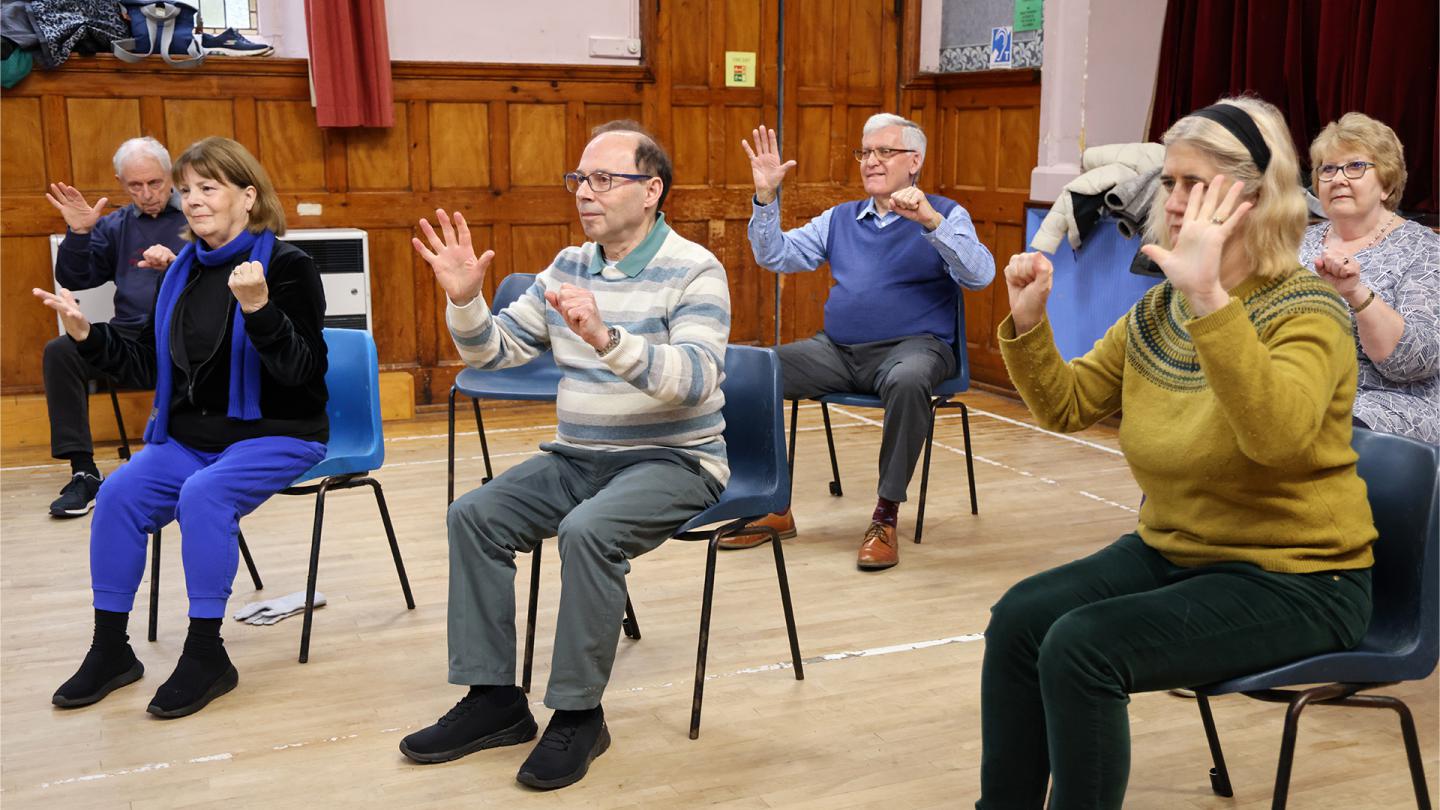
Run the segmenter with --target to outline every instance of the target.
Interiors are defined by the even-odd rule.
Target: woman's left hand
[[[1226,179],[1224,175],[1216,175],[1208,186],[1198,183],[1191,186],[1187,207],[1179,232],[1171,249],[1166,250],[1157,245],[1145,245],[1140,249],[1159,265],[1174,287],[1184,294],[1197,315],[1207,314],[1225,306],[1230,298],[1220,283],[1220,264],[1224,246],[1253,204],[1249,201],[1240,202],[1245,184],[1238,182],[1230,184],[1222,199],[1221,191]]]
[[[228,280],[228,285],[245,314],[251,314],[264,307],[268,302],[268,289],[262,267],[259,262],[249,261],[240,264],[234,268]]]
[[[1317,275],[1333,286],[1338,294],[1353,306],[1362,286],[1360,279],[1361,267],[1357,260],[1332,247],[1325,247],[1321,255],[1316,257],[1314,264]]]

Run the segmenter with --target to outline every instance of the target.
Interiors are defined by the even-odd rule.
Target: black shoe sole
[[[238,670],[232,665],[199,699],[185,706],[174,709],[162,709],[153,703],[148,706],[146,711],[150,714],[162,719],[172,719],[187,716],[198,712],[215,699],[235,689],[238,684]]]
[[[145,666],[137,659],[131,668],[102,685],[95,693],[77,698],[67,698],[57,693],[52,696],[52,704],[61,708],[77,708],[94,704],[102,699],[115,690],[139,680],[143,674]]]
[[[484,749],[516,745],[532,740],[538,732],[538,726],[533,717],[528,717],[508,728],[470,742],[457,748],[439,752],[422,752],[411,749],[402,738],[399,747],[401,752],[413,761],[424,764],[433,764],[451,761]]]
[[[562,788],[580,781],[587,774],[589,764],[605,752],[611,744],[611,738],[608,731],[608,726],[603,725],[594,747],[576,771],[562,776],[549,779],[543,779],[527,772],[523,768],[517,775],[517,781],[530,787],[548,790]]]

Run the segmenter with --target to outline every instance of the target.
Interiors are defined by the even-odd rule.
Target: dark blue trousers
[[[130,612],[144,571],[149,534],[177,519],[182,537],[182,557],[192,618],[223,618],[238,562],[238,521],[325,457],[324,444],[287,437],[269,436],[237,442],[221,452],[200,452],[175,440],[148,445],[106,479],[99,490],[91,528],[91,574],[95,608],[115,612]]]

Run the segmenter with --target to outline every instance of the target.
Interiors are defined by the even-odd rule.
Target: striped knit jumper
[[[557,401],[557,442],[597,450],[673,447],[691,455],[723,485],[729,475],[723,432],[723,366],[730,325],[729,288],[724,268],[709,251],[674,232],[661,215],[646,238],[620,262],[608,265],[597,243],[564,248],[516,302],[495,315],[481,296],[463,307],[447,304],[447,322],[462,359],[473,368],[490,370],[522,365],[551,347],[562,374]],[[601,320],[621,333],[619,346],[603,357],[572,331],[543,295],[568,283],[594,293]]]
[[[1376,532],[1351,443],[1351,411],[1356,389],[1356,360],[1347,307],[1330,286],[1299,266],[1277,279],[1250,278],[1231,291],[1229,305],[1199,318],[1168,281],[1154,287],[1083,356],[1065,364],[1056,350],[1047,319],[1021,336],[1008,316],[999,329],[1001,349],[1012,380],[1042,427],[1068,432],[1082,429],[1123,408],[1119,439],[1128,465],[1146,498],[1139,512],[1138,535],[1174,564],[1187,567],[1219,562],[1248,562],[1275,573],[1297,573],[1370,567]]]

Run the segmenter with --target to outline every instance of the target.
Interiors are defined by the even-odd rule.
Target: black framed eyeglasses
[[[852,154],[856,161],[862,163],[873,154],[882,161],[887,161],[898,154],[905,153],[914,153],[918,151],[914,149],[899,149],[887,147],[880,147],[871,149],[855,149]]]
[[[577,172],[571,172],[564,175],[564,184],[568,191],[573,194],[578,191],[581,183],[587,183],[594,192],[601,193],[611,190],[615,183],[616,178],[634,181],[638,181],[651,179],[655,175],[621,173],[615,172],[596,171],[588,174]]]
[[[1321,180],[1329,181],[1334,179],[1337,173],[1342,171],[1347,179],[1356,180],[1362,178],[1368,169],[1377,165],[1373,162],[1361,161],[1352,161],[1342,165],[1330,164],[1324,164],[1320,166],[1317,173]]]

